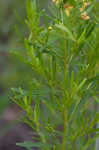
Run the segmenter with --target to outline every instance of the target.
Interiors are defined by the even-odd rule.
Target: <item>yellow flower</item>
[[[74,6],[72,6],[68,4],[64,6],[66,15],[69,16],[70,16],[70,12],[73,7]]]
[[[87,12],[84,11],[86,7],[90,5],[90,2],[86,2],[83,0],[83,4],[81,8],[80,7],[81,17],[83,20],[87,20],[91,18],[85,13]]]
[[[84,10],[84,8],[82,6],[80,9],[80,12],[83,12]]]
[[[83,2],[83,5],[80,9],[81,13],[82,12],[84,11],[86,7],[90,5],[90,2]]]
[[[52,30],[52,27],[50,26],[49,25],[48,30]]]
[[[91,18],[85,13],[87,12],[83,12],[81,15],[81,17],[83,20],[87,20]]]
[[[90,2],[84,2],[83,5],[84,8],[90,5]]]
[[[56,5],[59,4],[59,0],[52,0]]]

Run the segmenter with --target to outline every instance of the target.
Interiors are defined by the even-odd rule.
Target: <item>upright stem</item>
[[[64,126],[63,133],[64,131],[63,135],[62,146],[62,150],[67,150],[65,149],[66,145],[66,128],[67,124],[66,126],[67,122],[66,115],[66,108],[64,108],[63,115]]]
[[[62,115],[64,124],[63,125],[63,130],[62,145],[61,150],[66,150],[66,139],[67,125],[67,114],[66,99],[66,95],[63,91],[63,114]],[[67,90],[67,77],[66,79],[67,75],[67,59],[66,61],[67,56],[66,49],[66,35],[64,32],[64,41],[63,39],[64,43],[64,89]],[[64,23],[63,9],[62,7],[60,11],[61,13],[61,21],[63,25]]]
[[[63,12],[63,7],[62,5],[60,9],[61,16],[61,20],[62,24],[64,23],[64,19]],[[62,4],[63,5],[63,1]]]
[[[67,124],[67,113],[66,100],[66,96],[67,95],[63,94],[63,120],[64,124],[63,129],[63,135],[62,146],[62,150],[66,150],[66,138]],[[66,65],[64,61],[64,88],[66,91],[66,83],[67,85],[66,80],[67,80],[66,77]]]
[[[66,101],[67,97],[65,93],[63,95],[63,123],[64,121],[63,134],[62,145],[62,149],[60,150],[66,150],[66,139],[67,125],[67,110],[66,103],[67,99]],[[66,60],[67,56],[66,49],[66,41],[65,36],[66,36],[64,33],[64,89],[67,90],[67,65]]]

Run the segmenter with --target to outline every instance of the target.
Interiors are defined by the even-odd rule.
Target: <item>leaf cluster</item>
[[[22,120],[30,126],[37,135],[33,139],[37,142],[25,142],[17,145],[23,146],[30,150],[34,147],[37,147],[41,150],[80,150],[87,150],[90,146],[90,149],[94,150],[94,142],[98,136],[98,131],[99,129],[95,128],[96,125],[99,121],[99,113],[95,110],[94,105],[98,103],[99,87],[99,45],[99,19],[97,15],[97,8],[95,8],[93,3],[88,7],[86,11],[90,14],[90,20],[82,20],[80,16],[80,3],[76,3],[74,8],[71,12],[70,16],[68,17],[63,9],[59,8],[53,4],[50,5],[50,11],[51,15],[47,15],[46,11],[39,10],[36,4],[35,0],[31,1],[27,0],[26,5],[27,16],[26,23],[27,27],[28,25],[29,34],[24,40],[24,46],[26,50],[24,58],[22,55],[16,52],[16,53],[20,58],[23,62],[29,65],[33,71],[33,79],[30,78],[29,89],[26,91],[21,88],[16,89],[12,89],[13,97],[12,95],[12,100],[20,106],[26,113],[26,117]],[[40,23],[43,16],[43,24]]]

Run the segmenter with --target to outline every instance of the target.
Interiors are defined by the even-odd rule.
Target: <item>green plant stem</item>
[[[62,150],[66,150],[66,138],[67,124],[67,114],[66,101],[67,96],[64,94],[63,97],[63,107],[64,105],[63,114],[63,120],[64,124],[63,135],[62,146]],[[66,75],[67,77],[67,70],[66,72],[67,67],[66,60],[67,57],[65,56],[67,56],[66,51],[66,40],[64,40],[64,89],[67,90],[67,80]],[[64,33],[64,37],[66,36]],[[64,38],[64,39],[65,39],[66,38]]]
[[[40,130],[39,123],[37,123],[36,126],[36,130],[41,139],[42,142],[45,143],[46,143],[45,137],[44,136],[41,132]]]
[[[63,133],[64,131],[63,135],[62,148],[61,150],[66,150],[65,146],[66,142],[66,128],[67,124],[66,126],[67,122],[67,121],[66,117],[67,119],[66,114],[66,108],[64,108],[63,115],[64,124],[64,128]]]

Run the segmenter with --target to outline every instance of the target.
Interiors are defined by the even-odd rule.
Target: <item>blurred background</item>
[[[30,134],[31,130],[25,125],[21,123],[20,124],[18,120],[20,115],[21,110],[19,109],[17,105],[13,104],[9,97],[11,93],[11,88],[13,87],[17,87],[21,86],[24,87],[26,86],[30,76],[31,76],[31,72],[26,65],[25,65],[10,53],[11,50],[21,50],[22,43],[22,39],[23,39],[27,32],[27,30],[24,22],[26,17],[25,6],[25,0],[0,0],[0,150],[22,150],[22,148],[16,147],[16,142],[22,142],[25,140],[30,140],[31,138]],[[47,8],[48,4],[48,0],[40,0],[40,7],[43,8]]]

